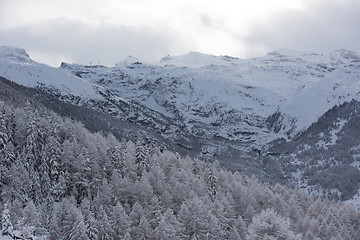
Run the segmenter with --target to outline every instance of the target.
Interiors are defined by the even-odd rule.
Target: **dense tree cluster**
[[[233,173],[224,170],[216,163],[208,163],[162,150],[140,142],[120,141],[111,134],[91,133],[78,122],[62,118],[47,110],[28,102],[25,107],[15,108],[0,101],[0,140],[1,226],[2,234],[9,235],[16,231],[24,231],[28,229],[40,229],[52,239],[162,239],[360,239],[360,214],[351,206],[322,199],[311,198],[301,191],[291,190],[279,185],[267,185],[254,178],[237,172]]]

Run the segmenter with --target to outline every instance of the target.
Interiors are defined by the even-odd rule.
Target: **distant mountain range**
[[[28,94],[59,113],[81,120],[92,131],[107,131],[137,141],[147,141],[172,151],[210,161],[218,160],[224,167],[254,175],[265,181],[282,183],[301,187],[313,193],[356,202],[360,178],[360,113],[360,56],[355,52],[342,49],[327,53],[311,53],[282,50],[272,52],[263,57],[250,59],[241,59],[228,56],[214,56],[193,52],[180,56],[166,56],[157,63],[149,64],[130,56],[113,67],[98,65],[87,66],[75,64],[63,63],[58,69],[33,61],[24,49],[2,46],[0,50],[0,76],[25,87],[14,86],[17,90]],[[91,122],[93,117],[98,124]],[[102,116],[94,118],[97,113]]]

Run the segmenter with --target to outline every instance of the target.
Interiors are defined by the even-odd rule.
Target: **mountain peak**
[[[210,65],[228,65],[237,60],[237,58],[235,58],[227,56],[217,56],[209,54],[200,53],[200,52],[191,51],[186,54],[177,56],[172,56],[168,55],[160,59],[159,64],[160,65],[173,65],[178,67],[182,67],[199,68]]]
[[[355,60],[360,61],[360,56],[354,51],[349,50],[345,49],[340,49],[333,51],[331,54],[331,56],[336,57],[334,56],[340,57],[344,59],[351,60]]]
[[[267,56],[276,56],[280,57],[285,56],[289,56],[298,57],[306,54],[308,53],[296,50],[284,48],[285,49],[279,49],[272,51],[267,54]]]
[[[128,55],[130,56],[127,56],[124,60],[117,63],[116,63],[115,67],[120,67],[120,66],[124,67],[124,66],[126,67],[131,65],[135,63],[141,63],[141,62],[138,58]]]
[[[0,46],[0,57],[1,59],[5,59],[13,62],[32,63],[34,62],[30,57],[28,54],[25,49],[15,47],[7,46]]]

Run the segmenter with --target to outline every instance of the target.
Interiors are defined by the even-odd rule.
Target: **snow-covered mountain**
[[[354,52],[339,50],[326,54],[309,54],[283,50],[270,53],[264,57],[246,60],[224,56],[219,57],[192,52],[182,56],[172,57],[168,56],[161,59],[157,65],[145,64],[134,58],[128,58],[111,68],[100,66],[91,67],[78,65],[62,64],[61,69],[66,70],[92,83],[103,87],[113,94],[126,99],[134,100],[143,105],[168,117],[182,121],[189,132],[197,136],[220,137],[235,141],[265,143],[277,138],[286,136],[291,137],[304,130],[335,105],[354,99],[359,99],[360,82],[359,77],[359,56]],[[272,118],[271,130],[267,121],[275,112],[279,119]]]
[[[84,81],[70,74],[65,71],[42,64],[33,61],[24,49],[17,48],[6,46],[0,46],[0,68],[1,76],[22,85],[30,87],[40,87],[54,91],[58,91],[62,96],[71,96],[69,95],[80,97],[82,101],[87,101],[90,99],[97,99],[100,97],[97,93],[97,86],[93,85],[86,81]]]
[[[272,52],[263,57],[250,59],[242,59],[226,56],[214,56],[193,52],[180,56],[166,56],[157,63],[149,64],[130,56],[113,67],[107,67],[99,65],[90,66],[62,63],[58,69],[33,61],[23,49],[8,47],[0,47],[0,75],[19,84],[40,89],[70,103],[92,108],[122,120],[134,123],[158,134],[187,151],[192,151],[196,156],[208,159],[219,159],[226,167],[252,173],[264,164],[262,157],[257,156],[254,150],[259,153],[266,151],[281,139],[291,142],[313,125],[327,112],[334,107],[353,100],[360,101],[360,56],[355,52],[342,49],[327,53],[313,53],[299,52],[285,49]],[[272,166],[270,170],[262,169],[270,175],[274,173],[284,176],[283,166]]]

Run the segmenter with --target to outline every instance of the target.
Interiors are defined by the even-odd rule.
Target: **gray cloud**
[[[340,1],[332,0],[321,0],[319,1],[308,1],[306,5],[306,9],[300,10],[293,10],[286,12],[281,12],[264,22],[258,22],[251,27],[250,34],[246,37],[239,37],[239,39],[245,43],[248,54],[265,51],[282,48],[287,48],[299,50],[325,51],[343,48],[351,50],[359,51],[360,27],[359,29],[360,16],[359,12],[360,6],[360,1],[356,0],[344,0]]]
[[[60,64],[61,56],[76,63],[88,64],[89,61],[98,62],[110,66],[130,55],[140,58],[141,60],[148,61],[161,58],[167,54],[176,52],[178,48],[180,52],[189,45],[190,39],[180,39],[176,32],[168,29],[140,26],[136,27],[116,26],[105,25],[97,26],[92,26],[79,20],[64,18],[57,18],[49,21],[39,23],[11,29],[0,30],[0,42],[7,45],[23,47],[32,55],[38,55],[47,60],[46,62],[55,65]]]
[[[54,5],[48,1],[38,0],[29,2],[24,0],[0,1],[0,45],[18,46],[26,49],[35,60],[57,66],[63,61],[87,64],[91,61],[111,66],[128,55],[132,55],[146,61],[158,59],[167,54],[176,55],[185,53],[189,51],[205,51],[205,53],[224,54],[242,57],[254,57],[263,55],[272,50],[282,48],[289,48],[299,50],[321,51],[342,48],[359,51],[360,28],[357,26],[360,21],[360,0],[301,0],[305,7],[304,9],[282,10],[265,20],[254,22],[248,27],[249,22],[254,18],[249,19],[244,28],[238,28],[233,27],[242,23],[233,22],[237,19],[236,12],[230,10],[228,5],[215,5],[220,8],[196,8],[186,5],[182,10],[165,7],[158,12],[154,11],[152,16],[142,16],[140,11],[131,12],[133,8],[129,6],[129,15],[134,22],[123,23],[124,19],[116,21],[122,23],[118,25],[110,24],[116,17],[116,12],[107,18],[106,12],[97,11],[97,7],[102,6],[103,2],[90,7],[83,2],[72,4],[71,0]],[[80,14],[78,19],[62,17],[40,22],[41,19],[46,19],[50,16],[71,16]],[[247,33],[241,32],[248,28]],[[205,1],[201,4],[210,4]],[[130,28],[129,24],[136,25]]]

